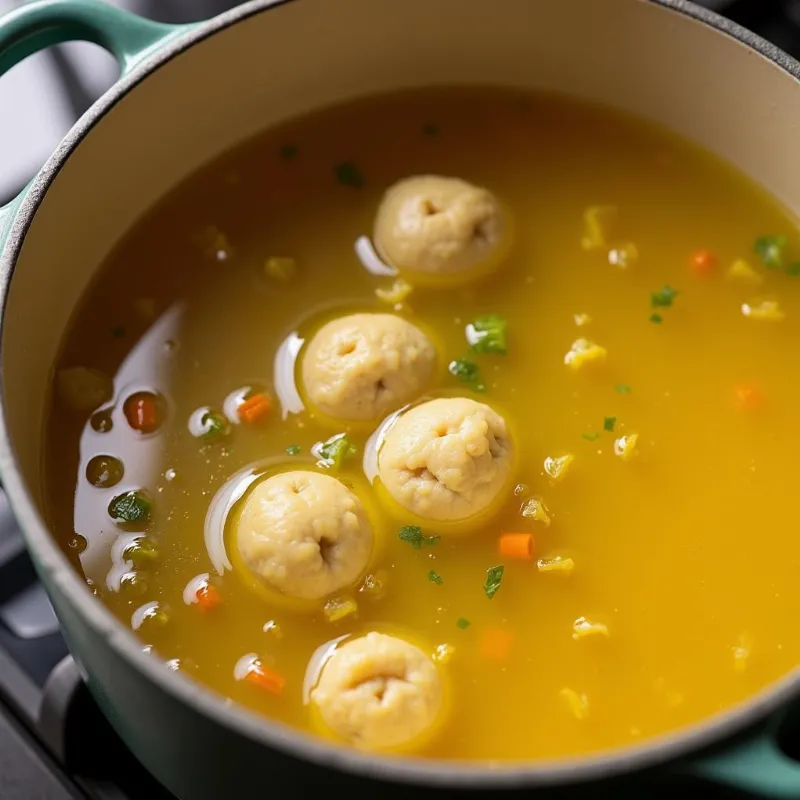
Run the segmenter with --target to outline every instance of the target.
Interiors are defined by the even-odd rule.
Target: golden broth
[[[315,649],[334,638],[371,629],[402,631],[440,655],[454,701],[441,733],[423,751],[429,757],[513,759],[563,756],[626,744],[688,724],[741,700],[796,666],[800,645],[795,629],[800,542],[792,529],[794,444],[800,435],[800,387],[793,374],[800,319],[800,278],[762,265],[752,245],[763,234],[794,234],[794,224],[777,205],[728,167],[670,134],[614,113],[558,98],[489,90],[436,90],[370,99],[297,120],[243,145],[193,176],[144,217],[108,259],[66,335],[57,367],[83,365],[116,375],[112,431],[100,432],[55,399],[47,423],[47,489],[52,527],[106,603],[126,626],[144,604],[158,602],[166,614],[145,619],[138,634],[157,656],[241,704],[298,727],[312,725],[303,697],[304,673]],[[368,234],[383,190],[400,177],[426,173],[460,176],[494,191],[514,213],[516,239],[501,272],[477,285],[444,291],[417,288],[397,311],[436,332],[441,362],[433,393],[471,394],[446,368],[449,361],[469,354],[464,326],[478,314],[501,313],[508,321],[508,355],[468,355],[481,369],[487,391],[477,396],[501,410],[515,429],[520,473],[499,514],[470,538],[446,538],[419,551],[397,537],[400,520],[365,498],[380,520],[382,597],[353,590],[358,613],[331,624],[317,606],[309,616],[272,604],[230,571],[217,576],[205,540],[205,518],[214,494],[238,471],[265,461],[314,468],[310,447],[340,430],[305,412],[282,416],[272,376],[276,351],[290,334],[354,309],[391,310],[374,293],[393,282],[362,267],[353,245]],[[226,395],[253,382],[266,386],[274,404],[264,426],[238,425],[222,443],[205,446],[186,426],[197,407],[221,408]],[[154,505],[148,535],[158,552],[125,559],[123,534],[105,511],[112,497],[134,487],[148,490]],[[599,203],[615,205],[621,240],[635,243],[639,256],[627,269],[608,262],[608,247],[588,252],[582,246],[584,210]],[[167,420],[159,432],[144,438],[126,425],[121,402],[131,391],[151,387],[167,398]],[[234,665],[248,653],[287,679],[279,696],[234,678]],[[86,462],[97,454],[115,456],[125,464],[125,475],[114,488],[96,489],[85,480]],[[572,371],[563,360],[573,341],[584,336],[608,349],[605,365]],[[182,598],[188,582],[209,572],[222,603],[205,614]],[[535,534],[534,561],[511,560],[498,555],[498,535],[509,531]],[[786,317],[778,323],[745,317],[740,305],[760,296],[779,300]],[[360,487],[361,455],[370,430],[356,427],[348,434],[360,452],[339,473]],[[298,263],[296,276],[286,282],[264,275],[265,259],[289,255]],[[519,516],[523,501],[541,496],[552,514],[551,526]],[[543,471],[546,456],[575,455],[566,478],[554,484]],[[760,287],[726,276],[732,262],[745,258],[764,280]],[[580,616],[607,625],[608,634],[573,639],[573,624]],[[711,274],[698,274],[689,263],[697,248],[709,248],[719,261]],[[573,574],[539,572],[536,558],[572,557]],[[638,455],[627,462],[614,453],[615,438],[637,432]],[[484,592],[486,569],[504,563],[503,583],[491,601]],[[667,285],[679,291],[669,307],[653,307],[651,295]]]

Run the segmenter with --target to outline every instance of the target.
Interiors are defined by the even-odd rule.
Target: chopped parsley
[[[466,326],[466,338],[474,352],[488,354],[500,354],[505,355],[507,351],[507,321],[501,316],[496,313],[478,317]]]
[[[588,441],[594,441],[599,438],[600,434],[596,432],[586,432],[582,434],[582,438],[586,439]]]
[[[422,131],[423,135],[430,136],[435,136],[438,134],[439,130],[438,126],[432,123],[426,123],[422,125]]]
[[[294,444],[287,446],[285,450],[286,454],[291,456],[298,455],[301,451],[301,446]]]
[[[675,297],[678,295],[678,291],[666,285],[663,288],[656,292],[651,293],[651,304],[653,308],[666,308],[671,306]]]
[[[108,513],[115,521],[127,523],[144,523],[149,520],[151,509],[151,503],[141,491],[133,490],[117,496],[110,501],[108,508]]]
[[[615,388],[618,393],[623,394],[628,394],[632,392],[632,387],[628,385],[624,384],[617,384]]]
[[[605,417],[603,425],[605,431],[609,432],[613,432],[614,430],[617,419],[616,417]]]
[[[398,532],[398,538],[402,541],[409,543],[415,549],[421,549],[425,546],[434,546],[438,541],[440,536],[430,536],[424,535],[422,529],[417,526],[402,526]]]
[[[788,276],[796,276],[800,275],[800,262],[793,262],[786,267],[785,272]]]
[[[442,577],[438,573],[431,569],[428,574],[428,580],[438,585],[442,585],[444,582]]]
[[[487,569],[486,573],[486,577],[484,585],[484,592],[489,599],[492,599],[500,587],[503,578],[504,570],[503,564]]]
[[[363,175],[358,167],[352,161],[348,161],[338,164],[334,169],[335,175],[338,182],[343,185],[355,188],[362,188],[364,184],[364,180]]]
[[[116,326],[111,329],[112,336],[116,338],[121,338],[125,336],[126,329],[122,326]]]
[[[332,437],[318,447],[318,453],[325,466],[337,468],[347,459],[353,456],[357,453],[357,449],[350,441],[345,433],[341,433]]]
[[[203,429],[202,438],[209,443],[217,440],[228,434],[230,430],[230,424],[225,416],[219,412],[210,410],[202,414],[200,422]]]
[[[465,618],[459,618],[456,622],[457,627],[462,630],[466,629],[471,625],[470,621]]]
[[[299,153],[299,149],[296,145],[287,143],[280,148],[279,153],[280,158],[284,161],[290,161],[296,158]]]
[[[658,324],[662,323],[663,319],[662,316],[656,313],[654,313],[649,317],[649,321],[653,323]]]
[[[781,268],[783,261],[783,255],[787,242],[787,237],[779,235],[777,236],[768,235],[757,238],[754,244],[754,251],[760,258],[762,262],[767,268],[774,269]]]
[[[457,359],[450,362],[448,366],[448,371],[468,386],[475,392],[485,392],[485,385],[482,380],[480,374],[480,367],[474,362],[467,359]]]

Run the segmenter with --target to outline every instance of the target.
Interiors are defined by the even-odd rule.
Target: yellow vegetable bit
[[[289,281],[296,275],[297,269],[297,264],[295,259],[290,257],[280,257],[274,256],[267,259],[265,263],[265,272],[268,277],[275,280],[284,281]]]
[[[605,360],[607,356],[606,349],[583,338],[574,341],[571,348],[565,356],[564,363],[572,369],[577,370],[587,364],[594,362],[601,362]]]
[[[544,469],[547,475],[554,481],[560,481],[565,477],[574,459],[574,454],[568,453],[559,457],[546,457],[544,461]]]
[[[746,261],[742,259],[738,259],[732,264],[727,273],[727,278],[733,280],[752,285],[760,285],[764,278]]]
[[[748,633],[742,633],[738,638],[737,644],[732,647],[732,651],[734,664],[734,669],[738,672],[746,671],[748,660],[751,654],[751,649],[752,645],[751,638]]]
[[[568,557],[555,556],[551,558],[542,558],[537,561],[537,568],[539,572],[550,572],[560,574],[564,576],[570,575],[574,570],[575,565],[573,559]]]
[[[581,243],[584,250],[590,251],[606,249],[608,245],[608,240],[618,215],[618,209],[614,206],[594,206],[588,208],[583,214],[584,232]]]
[[[615,440],[614,447],[614,453],[624,461],[630,461],[637,453],[638,434],[632,433],[620,437]]]
[[[335,598],[326,602],[323,608],[324,614],[329,622],[335,623],[349,616],[356,614],[358,609],[355,601],[349,598]]]
[[[578,640],[593,636],[598,636],[609,637],[609,631],[607,626],[602,623],[592,621],[584,617],[580,617],[573,622],[573,631],[572,638]]]
[[[632,265],[638,260],[639,256],[638,249],[635,244],[631,242],[627,242],[616,248],[610,250],[608,254],[608,260],[611,265],[619,267],[621,269],[625,269]]]
[[[380,300],[390,305],[401,303],[409,297],[413,290],[413,286],[401,278],[395,279],[390,289],[376,288],[375,293]]]
[[[567,708],[576,720],[585,720],[589,715],[589,708],[588,699],[585,694],[580,694],[570,688],[562,688],[559,693]]]
[[[58,370],[56,381],[56,388],[59,399],[72,409],[79,411],[91,411],[112,398],[113,391],[113,383],[111,378],[98,370],[81,367],[71,367]]]
[[[783,320],[785,315],[777,301],[773,300],[763,300],[750,303],[742,303],[741,310],[744,316],[751,319],[763,321],[776,322]]]
[[[283,639],[284,634],[282,628],[275,620],[268,620],[262,627],[263,632],[277,640]]]
[[[370,573],[366,575],[361,586],[359,588],[359,593],[376,600],[385,596],[388,577],[388,573],[384,570],[379,570],[374,573]]]
[[[548,510],[541,499],[537,498],[531,498],[522,504],[521,515],[525,518],[540,522],[547,528],[551,523],[551,518]]]
[[[442,643],[437,646],[432,656],[433,661],[443,664],[446,664],[450,662],[455,654],[456,646],[446,643]]]
[[[212,225],[204,228],[193,236],[193,240],[200,248],[206,257],[218,261],[225,261],[230,259],[234,253],[234,249],[224,233],[220,229]]]
[[[581,327],[585,326],[591,323],[592,319],[588,314],[585,313],[573,314],[573,319],[577,327]]]

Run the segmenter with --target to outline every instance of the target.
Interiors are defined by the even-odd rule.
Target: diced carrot
[[[255,424],[262,420],[268,413],[271,408],[271,401],[264,393],[257,393],[248,398],[238,407],[237,412],[241,421],[250,424]]]
[[[197,590],[195,595],[197,600],[198,607],[203,611],[210,611],[223,603],[219,593],[213,585],[205,584]]]
[[[277,695],[281,694],[286,683],[285,677],[265,667],[258,660],[251,665],[246,674],[244,679],[258,687]]]
[[[142,433],[150,433],[156,430],[161,424],[161,417],[159,405],[156,396],[149,392],[138,392],[127,398],[123,407],[124,413],[130,427]]]
[[[699,249],[692,254],[690,261],[690,265],[693,272],[698,275],[705,276],[712,274],[716,268],[718,261],[717,256],[711,251],[707,249]]]
[[[507,660],[510,653],[514,637],[511,631],[501,628],[490,628],[485,631],[481,639],[480,650],[482,656],[487,659],[500,661]]]
[[[499,551],[500,555],[513,559],[524,560],[532,560],[535,544],[533,534],[525,532],[523,533],[505,533],[500,536],[499,541]]]
[[[763,392],[754,384],[746,383],[741,383],[734,386],[734,401],[736,406],[743,411],[757,411],[764,407],[766,399]]]

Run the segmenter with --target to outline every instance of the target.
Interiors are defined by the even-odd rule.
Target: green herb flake
[[[632,391],[632,387],[628,385],[624,384],[617,384],[615,388],[619,394],[630,394]]]
[[[605,417],[603,425],[604,430],[608,432],[613,432],[614,430],[617,419],[616,417]]]
[[[666,285],[663,288],[656,292],[651,293],[651,304],[653,308],[666,308],[671,306],[675,297],[678,295],[678,291]]]
[[[484,591],[488,599],[492,599],[500,587],[504,573],[504,565],[497,565],[486,570],[486,577],[484,585]]]
[[[586,432],[582,434],[582,438],[588,441],[594,441],[599,438],[600,434],[596,432]]]
[[[484,392],[486,387],[481,378],[480,373],[480,367],[474,362],[467,359],[455,359],[448,366],[448,371],[452,375],[460,380],[474,391],[479,392]]]
[[[343,185],[361,189],[364,185],[364,178],[358,167],[352,161],[347,161],[337,165],[334,169],[335,175],[338,182]]]
[[[793,262],[786,267],[785,272],[787,275],[795,277],[800,275],[800,262]]]
[[[108,506],[108,513],[115,521],[133,524],[146,522],[150,519],[151,504],[141,491],[133,490],[117,496],[112,499]]]
[[[339,468],[345,460],[354,456],[357,452],[357,448],[351,443],[346,434],[342,433],[330,438],[319,447],[319,456],[324,461],[326,466]]]
[[[200,418],[200,422],[203,429],[202,438],[208,442],[213,442],[227,435],[230,431],[230,424],[225,416],[220,412],[209,410],[204,413]]]
[[[431,569],[428,574],[428,579],[429,581],[438,585],[442,585],[444,582],[442,577],[438,573]]]
[[[438,135],[439,131],[438,126],[432,123],[426,123],[422,125],[422,134],[426,136],[434,136]]]
[[[292,456],[298,455],[301,451],[301,446],[293,444],[286,447],[285,450],[286,454]]]
[[[116,326],[111,329],[111,333],[113,337],[117,338],[121,338],[125,336],[126,331],[123,326]]]
[[[498,354],[505,355],[507,351],[507,322],[502,316],[495,314],[477,317],[474,321],[468,324],[466,330],[466,338],[474,352],[486,354]]]
[[[416,526],[402,526],[398,532],[398,539],[408,543],[415,549],[421,549],[425,546],[434,546],[439,540],[440,536],[429,536],[425,535],[420,527]]]
[[[649,321],[656,324],[660,324],[664,321],[663,320],[662,316],[656,313],[654,313],[649,317]]]
[[[456,622],[457,627],[462,630],[466,630],[470,625],[470,621],[465,618],[459,618]]]
[[[756,239],[753,250],[758,255],[765,266],[770,269],[776,269],[781,268],[783,261],[783,255],[787,242],[787,237],[779,235],[777,236],[769,235],[767,236],[762,236]]]
[[[279,153],[281,160],[286,161],[294,160],[299,155],[299,149],[296,145],[287,143],[280,148]]]

